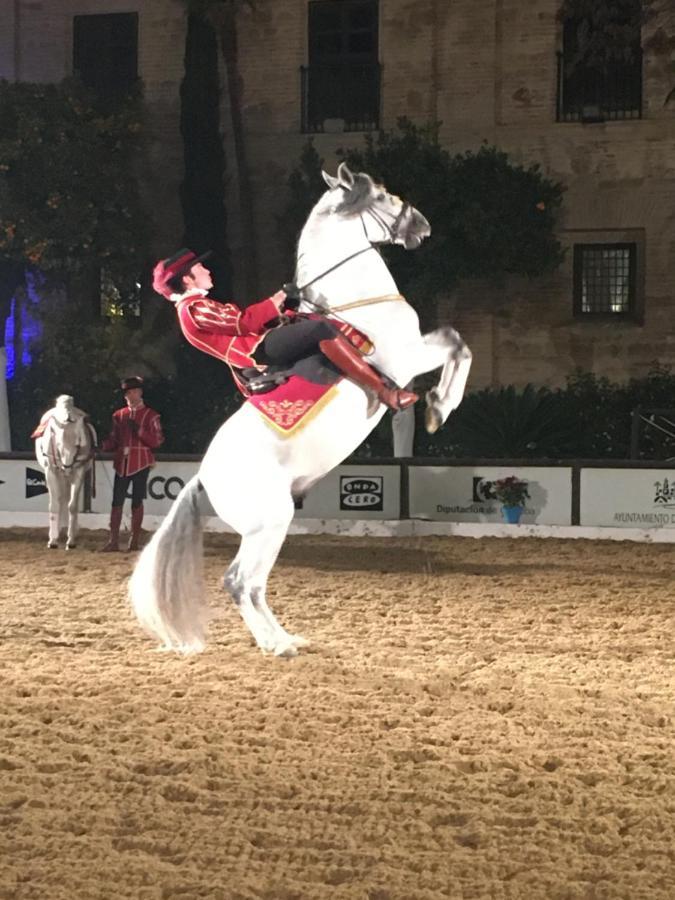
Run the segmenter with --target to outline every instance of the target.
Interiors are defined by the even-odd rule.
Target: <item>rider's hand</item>
[[[283,310],[284,304],[286,300],[287,294],[282,290],[277,292],[270,298],[276,307],[277,310],[280,314]]]

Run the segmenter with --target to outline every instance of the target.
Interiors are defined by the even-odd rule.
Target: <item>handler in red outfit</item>
[[[119,551],[119,534],[125,497],[130,483],[132,487],[131,516],[131,533],[127,548],[130,552],[138,549],[144,510],[143,506],[150,469],[155,463],[154,452],[164,441],[159,413],[143,404],[143,379],[139,376],[133,376],[123,380],[121,384],[126,406],[113,412],[112,429],[109,435],[101,444],[101,450],[115,452],[113,464],[115,471],[109,540],[102,549],[106,552]]]
[[[253,369],[264,372],[267,364],[288,366],[309,355],[320,352],[330,360],[340,372],[374,394],[380,402],[395,410],[407,408],[418,399],[417,394],[387,386],[352,343],[327,319],[298,317],[284,307],[286,296],[283,290],[243,310],[231,303],[223,303],[209,299],[206,295],[213,285],[210,272],[202,263],[209,253],[198,256],[186,248],[171,257],[158,262],[153,271],[153,286],[156,291],[174,303],[182,332],[193,346],[227,363],[240,390],[247,396],[246,381],[240,370]],[[291,319],[290,324],[279,324],[281,314]]]

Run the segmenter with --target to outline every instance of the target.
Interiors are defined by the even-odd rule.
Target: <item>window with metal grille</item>
[[[567,19],[563,25],[563,49],[558,54],[557,122],[596,122],[640,118],[642,114],[642,52],[639,39],[627,46],[624,56],[614,56],[608,52],[606,58],[585,59],[580,50],[578,37],[580,25],[577,19]]]
[[[128,93],[138,79],[138,13],[116,13],[112,14],[76,15],[73,21],[73,70],[83,83],[95,91],[102,100],[113,100]]]
[[[302,129],[306,132],[333,130],[359,131],[376,129],[379,125],[380,105],[380,69],[378,61],[378,0],[313,0],[308,7],[308,67],[302,67]]]
[[[633,317],[636,311],[636,245],[632,243],[617,243],[613,244],[578,244],[574,246],[574,315],[583,316],[601,315],[607,317],[621,316],[626,317]]]

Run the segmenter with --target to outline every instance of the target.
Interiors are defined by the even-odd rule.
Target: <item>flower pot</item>
[[[511,524],[519,524],[521,516],[523,512],[523,506],[519,505],[513,506],[508,506],[504,505],[502,508],[502,512],[505,522]]]

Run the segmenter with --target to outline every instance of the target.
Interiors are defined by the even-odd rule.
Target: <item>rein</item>
[[[366,298],[333,307],[326,307],[318,304],[306,297],[302,297],[302,301],[321,314],[333,317],[345,324],[351,324],[336,313],[348,310],[382,302],[397,300],[406,300],[401,294],[392,294],[379,296],[372,298]],[[364,247],[341,260],[314,278],[300,286],[293,284],[283,286],[287,293],[302,294],[306,289],[355,258],[371,250],[378,252],[376,246],[369,241],[368,246]],[[391,243],[395,235],[394,226],[398,226],[400,220],[404,214],[409,204],[404,204],[403,208],[390,227],[371,209],[366,210],[390,236]],[[360,216],[366,238],[368,239],[362,212]]]
[[[369,207],[360,214],[360,218],[368,245],[343,259],[301,286],[294,286],[296,291],[300,293],[356,257],[370,250],[376,250],[375,245],[369,240],[366,227],[363,218],[363,214],[369,214],[388,236],[388,242],[393,243],[398,231],[399,225],[412,206],[407,201],[402,204],[400,212],[394,218],[391,225],[387,224],[382,214]],[[323,309],[310,301],[304,300],[318,309]],[[339,309],[349,308],[345,306],[334,308]]]
[[[385,302],[396,301],[405,301],[405,297],[400,294],[389,294],[368,298],[366,298],[329,308],[328,313],[347,311],[347,310]]]
[[[371,250],[375,250],[375,247],[369,243],[367,247],[363,248],[338,262],[311,280],[300,286],[294,286],[296,291],[301,292],[348,262],[362,254]],[[304,300],[319,309],[323,309],[320,307],[310,301]]]

